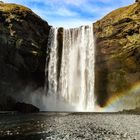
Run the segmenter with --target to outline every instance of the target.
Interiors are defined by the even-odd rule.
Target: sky
[[[49,24],[55,27],[62,27],[69,28],[78,27],[82,25],[87,25],[92,23],[100,19],[113,10],[117,9],[117,8],[129,5],[133,3],[134,3],[135,0],[2,0],[3,2],[20,4],[25,6],[29,8],[37,14],[43,19],[47,21]]]

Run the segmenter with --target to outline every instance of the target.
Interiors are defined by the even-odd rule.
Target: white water
[[[57,56],[58,50],[58,39],[57,41],[58,29],[56,28],[51,28],[50,35],[49,34],[50,41],[49,46],[51,49],[50,53],[50,57],[48,69],[48,79],[49,83],[47,93],[48,99],[46,104],[48,105],[46,110],[55,111],[95,111],[94,102],[95,102],[94,95],[94,68],[95,58],[94,53],[95,47],[94,45],[93,26],[83,26],[79,28],[69,29],[64,29],[63,34],[63,45],[61,68],[59,81],[57,77],[58,70],[57,72],[58,54]]]

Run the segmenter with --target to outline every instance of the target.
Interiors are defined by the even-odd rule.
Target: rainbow
[[[135,109],[135,108],[140,106],[140,82],[137,82],[130,87],[130,88],[125,91],[118,93],[117,93],[111,97],[110,98],[107,103],[105,107],[101,108],[100,107],[96,107],[97,112],[114,112],[121,111],[125,109]]]

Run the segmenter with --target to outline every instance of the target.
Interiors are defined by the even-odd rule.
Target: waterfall
[[[89,26],[82,26],[78,28],[68,29],[63,29],[62,46],[62,53],[61,58],[58,58],[60,56],[58,53],[58,28],[51,28],[49,38],[49,43],[48,47],[50,50],[50,54],[49,63],[50,64],[46,65],[48,70],[48,77],[46,85],[48,84],[47,93],[48,98],[50,98],[50,103],[48,107],[48,110],[57,111],[95,111],[95,107],[94,106],[95,102],[94,95],[94,68],[95,58],[94,53],[95,49],[94,42],[93,30],[93,26]],[[60,65],[58,61],[60,59],[61,59],[61,66],[59,72],[58,69],[58,65]],[[58,77],[58,71],[60,76]]]

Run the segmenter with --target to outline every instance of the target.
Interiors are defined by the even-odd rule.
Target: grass
[[[22,11],[20,12],[26,11],[30,11],[28,12],[32,11],[28,8],[20,5],[12,4],[10,4],[0,3],[0,11],[5,12],[9,12],[20,11],[18,12]]]

